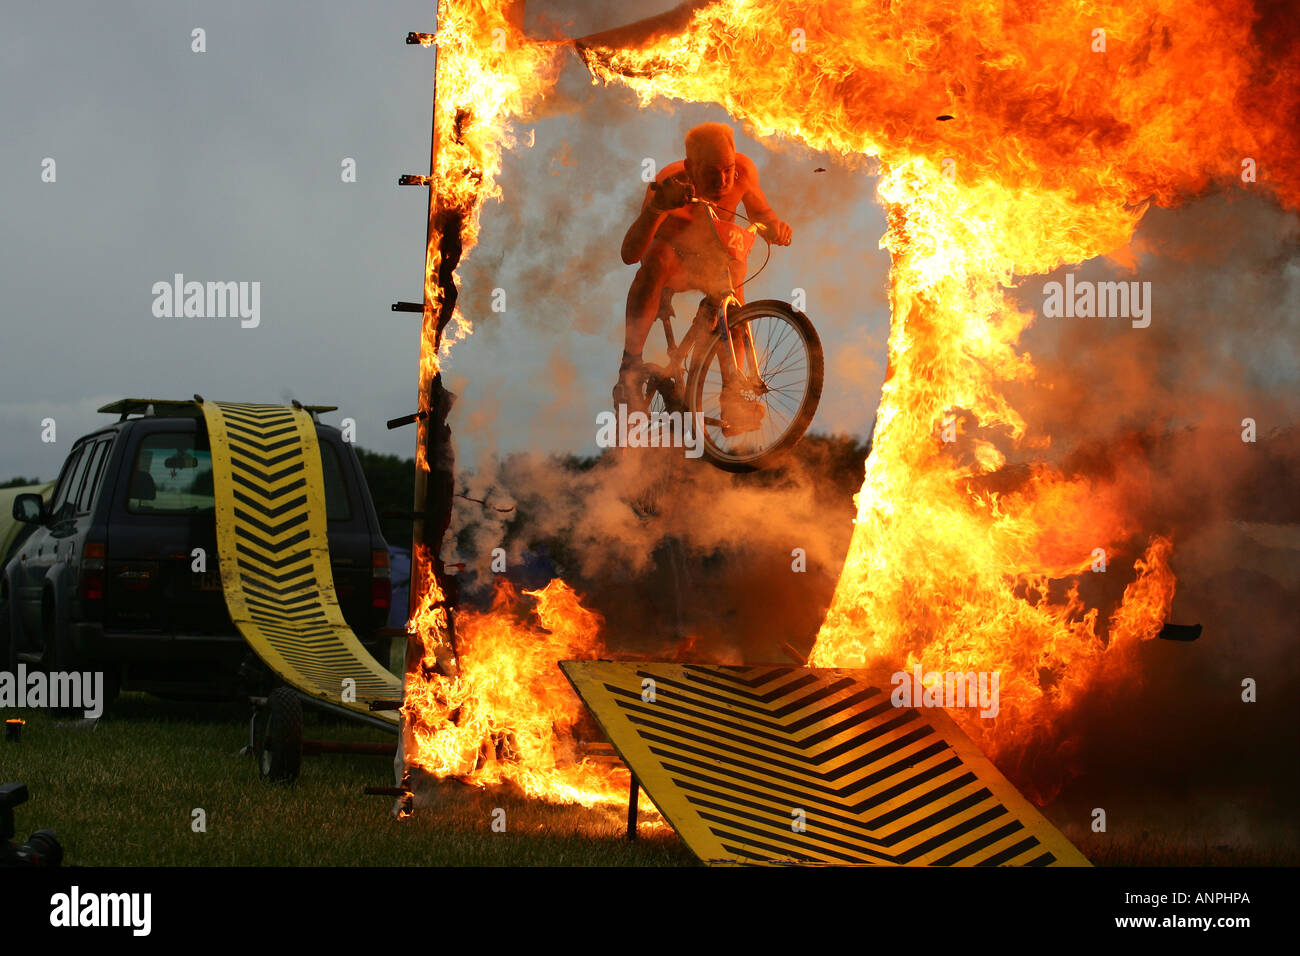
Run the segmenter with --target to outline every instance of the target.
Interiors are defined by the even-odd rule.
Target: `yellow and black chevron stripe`
[[[966,866],[1021,865],[1089,865],[1087,859],[1005,779],[942,709],[895,708],[888,692],[870,684],[861,672],[787,667],[738,667],[627,662],[566,661],[561,668],[658,808],[697,855],[707,863],[770,864],[795,863]]]
[[[293,407],[205,401],[202,406],[209,434],[214,476],[219,565],[226,602],[234,623],[259,656],[284,680],[302,692],[366,714],[370,699],[402,699],[402,682],[374,660],[345,623],[335,593],[329,557],[323,475],[315,427],[308,412]],[[355,701],[343,700],[344,678],[355,679]],[[382,710],[373,715],[396,724],[397,713]]]

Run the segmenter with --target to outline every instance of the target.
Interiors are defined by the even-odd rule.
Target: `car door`
[[[36,529],[18,555],[19,573],[21,584],[19,597],[23,626],[30,639],[41,634],[41,608],[45,578],[56,560],[60,544],[75,528],[76,495],[80,492],[88,462],[86,443],[80,443],[74,447],[65,464],[47,507],[50,519],[47,524]]]

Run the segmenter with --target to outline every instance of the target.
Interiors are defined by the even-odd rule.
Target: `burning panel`
[[[712,864],[789,863],[936,865],[1089,865],[1085,857],[1014,789],[941,708],[895,707],[889,694],[860,671],[769,666],[741,667],[633,662],[566,661],[559,665],[659,809],[700,859]]]

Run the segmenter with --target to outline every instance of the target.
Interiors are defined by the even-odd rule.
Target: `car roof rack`
[[[195,399],[179,400],[149,399],[141,398],[127,398],[104,405],[97,410],[102,413],[120,414],[119,421],[125,421],[131,415],[140,415],[146,417],[197,417],[201,415],[201,406]],[[319,414],[337,410],[338,406],[326,405],[302,405],[301,407],[311,415],[313,421],[319,421]]]

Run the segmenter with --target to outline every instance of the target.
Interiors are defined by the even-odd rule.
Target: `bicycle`
[[[820,340],[808,316],[780,300],[761,300],[741,305],[729,273],[725,291],[706,293],[684,338],[677,344],[672,327],[674,290],[664,289],[657,317],[663,326],[668,349],[667,364],[644,364],[643,400],[653,422],[659,413],[688,413],[693,427],[703,414],[703,456],[720,469],[741,474],[772,466],[799,442],[815,414],[823,388],[824,359]],[[719,217],[714,203],[694,196],[689,202],[706,205],[722,248],[740,249],[735,239],[724,241],[717,225],[742,228]],[[771,247],[761,223],[753,223],[741,232],[763,237],[770,258]],[[767,266],[763,265],[740,283],[741,289]],[[737,211],[733,215],[750,221]]]

